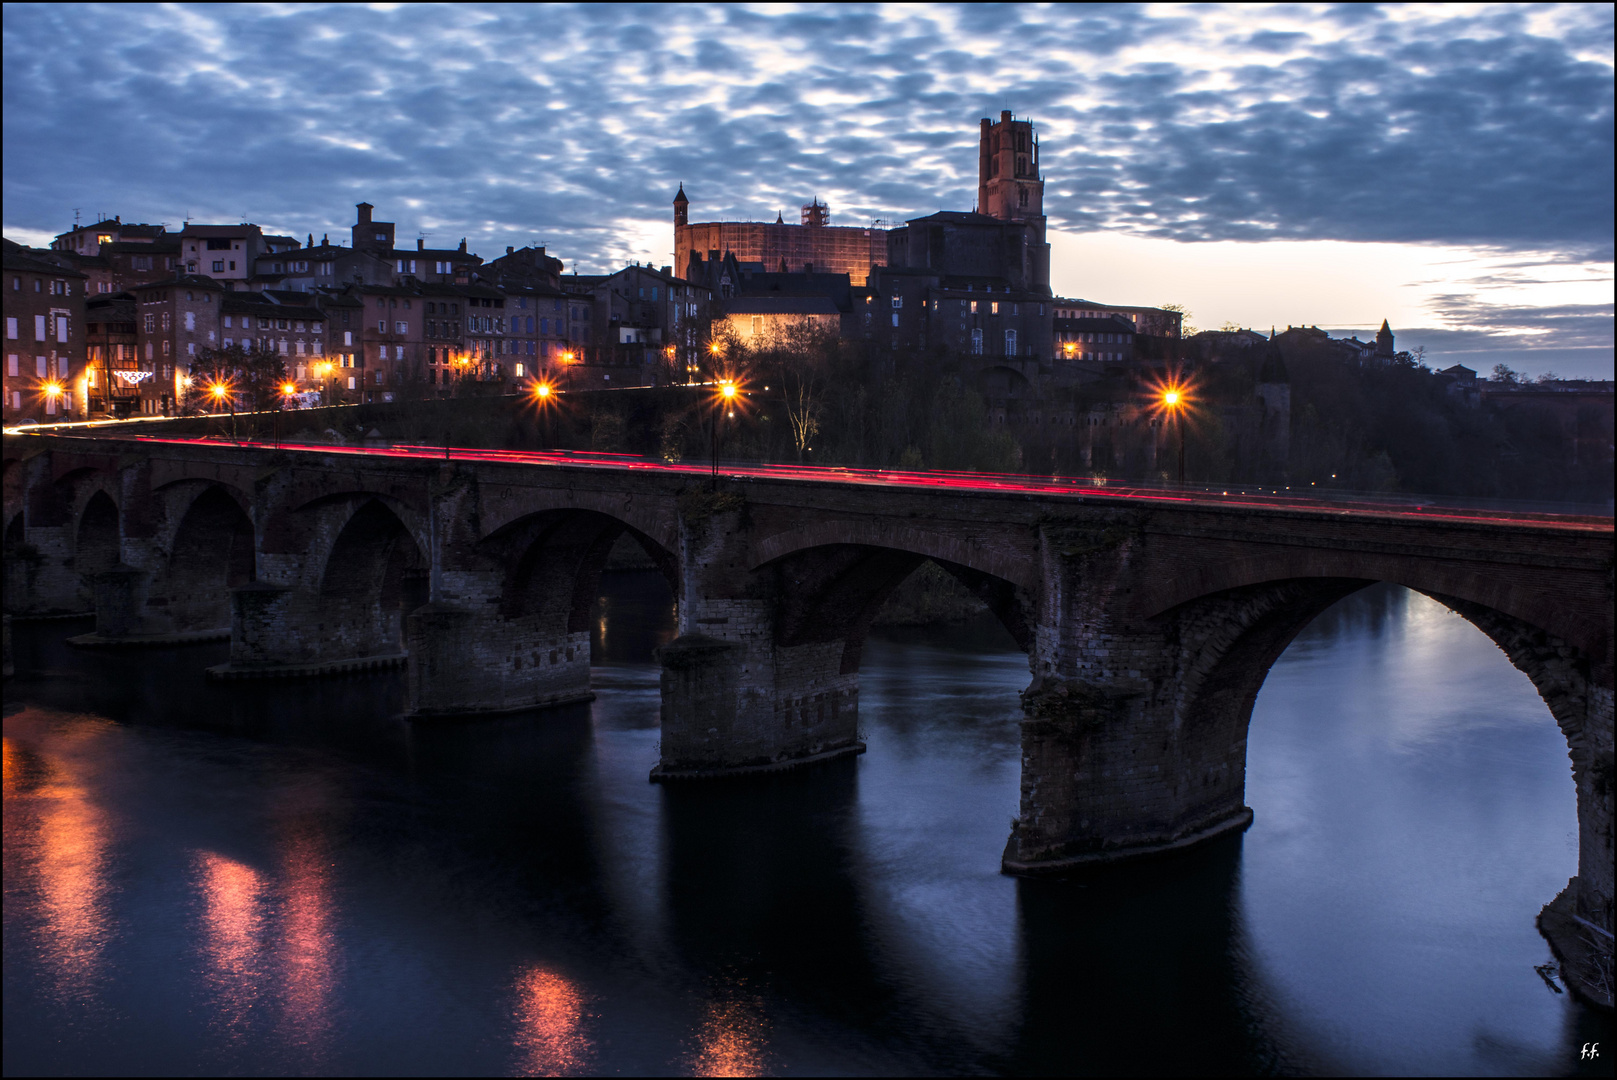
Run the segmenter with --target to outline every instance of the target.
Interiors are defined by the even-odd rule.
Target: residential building
[[[169,279],[141,285],[132,290],[135,300],[137,355],[138,371],[146,373],[139,385],[139,412],[150,415],[168,415],[183,399],[189,367],[207,350],[221,345],[221,303],[226,291],[224,283],[202,274],[181,274]]]
[[[141,411],[141,385],[154,377],[150,369],[142,366],[139,357],[138,314],[136,297],[132,292],[122,291],[116,293],[92,295],[86,298],[86,354],[85,387],[87,412],[92,416],[105,415],[125,417]]]
[[[7,425],[29,420],[44,422],[82,416],[85,405],[85,389],[82,385],[85,355],[84,322],[86,277],[53,252],[30,249],[6,240],[4,244],[4,285],[5,351],[3,416]]]

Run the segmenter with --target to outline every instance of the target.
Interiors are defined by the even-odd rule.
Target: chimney
[[[514,246],[507,245],[506,252],[507,256],[514,254]]]
[[[358,215],[358,224],[363,225],[367,225],[371,223],[371,219],[372,204],[363,202],[357,205]]]
[[[329,246],[329,234],[323,234],[322,241],[322,246]]]
[[[458,250],[463,253],[466,252],[466,240],[464,237],[460,242]]]
[[[424,251],[424,238],[418,238],[417,243],[417,251]]]

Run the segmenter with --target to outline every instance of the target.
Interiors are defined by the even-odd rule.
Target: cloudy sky
[[[1403,348],[1424,344],[1436,360],[1611,377],[1613,364],[1613,18],[1611,5],[1382,5],[646,6],[9,5],[4,6],[4,232],[32,244],[103,212],[139,222],[254,221],[273,232],[347,235],[356,201],[370,201],[408,237],[490,253],[538,241],[585,273],[635,260],[672,261],[671,196],[683,181],[696,219],[772,220],[818,194],[845,225],[974,206],[977,118],[1010,109],[1038,125],[1058,293],[1120,303],[1184,303],[1198,326],[1316,324],[1345,335],[1391,319]]]

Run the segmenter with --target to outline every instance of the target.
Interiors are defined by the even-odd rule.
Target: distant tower
[[[829,224],[830,213],[828,205],[819,203],[816,195],[810,204],[803,205],[801,209],[801,225],[821,227]]]
[[[985,117],[981,121],[978,212],[1004,220],[1036,222],[1040,229],[1039,241],[1043,242],[1044,215],[1042,209],[1043,182],[1039,167],[1039,146],[1031,122],[1013,120],[1010,111],[1003,111],[997,124]]]
[[[677,228],[688,225],[688,209],[689,201],[685,194],[681,183],[678,191],[673,201],[674,209],[674,223]]]
[[[1382,325],[1376,336],[1377,352],[1379,356],[1390,358],[1395,355],[1394,346],[1394,335],[1387,320],[1385,318]]]
[[[1004,221],[1027,225],[1024,237],[1024,280],[1045,291],[1049,289],[1049,248],[1046,238],[1046,219],[1042,209],[1043,181],[1039,166],[1039,144],[1031,122],[1014,120],[1010,111],[1002,111],[997,124],[985,116],[980,123],[978,212]]]

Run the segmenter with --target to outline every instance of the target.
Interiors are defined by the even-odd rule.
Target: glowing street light
[[[1178,384],[1170,383],[1161,392],[1162,407],[1173,419],[1178,430],[1178,458],[1177,465],[1178,483],[1182,486],[1185,482],[1185,422],[1184,411],[1188,403],[1185,391]]]

